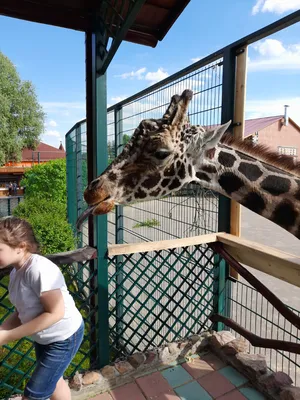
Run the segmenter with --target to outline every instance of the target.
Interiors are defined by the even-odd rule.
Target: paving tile
[[[217,400],[247,400],[247,398],[242,395],[238,390],[234,390],[233,392],[230,392],[222,396],[217,398]]]
[[[180,398],[182,400],[212,400],[212,397],[200,386],[198,382],[194,381],[191,382],[186,384],[182,386],[175,389],[175,391]]]
[[[157,396],[149,398],[149,400],[180,400],[180,396],[179,398],[176,394],[167,394],[163,393],[165,394],[161,394]],[[125,397],[124,399],[122,400],[125,400]],[[130,400],[128,399],[126,399],[126,400]]]
[[[161,371],[162,376],[166,379],[172,388],[174,388],[182,385],[188,382],[193,380],[193,377],[181,366],[176,366],[167,369],[163,371]]]
[[[214,370],[218,370],[225,367],[226,365],[222,360],[218,358],[215,354],[211,353],[208,353],[204,355],[200,355],[200,358],[208,363]]]
[[[235,389],[235,386],[227,379],[217,371],[215,371],[203,377],[202,377],[197,380],[202,387],[214,398],[216,398],[225,394]]]
[[[136,382],[146,397],[147,398],[156,396],[164,394],[166,395],[169,394],[174,394],[174,392],[172,388],[160,372],[155,372],[151,374],[143,377],[141,377],[136,379]]]
[[[182,367],[195,379],[199,378],[208,374],[209,373],[213,372],[214,370],[207,362],[199,358],[195,359],[191,362],[186,363],[182,364]]]
[[[219,370],[219,373],[226,377],[231,383],[237,387],[238,387],[248,382],[248,379],[245,377],[232,367],[231,366],[227,366]]]
[[[112,398],[109,393],[102,393],[104,394],[97,395],[97,396],[90,399],[91,400],[112,400]]]
[[[123,400],[127,399],[134,400],[145,400],[145,398],[140,389],[136,383],[130,383],[115,389],[111,391],[111,395],[114,400]]]
[[[250,387],[246,387],[244,388],[240,388],[239,391],[249,400],[266,400],[266,397],[265,397],[255,389]]]

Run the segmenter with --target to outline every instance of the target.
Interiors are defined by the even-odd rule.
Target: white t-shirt
[[[27,264],[18,270],[14,269],[10,272],[9,293],[10,301],[15,307],[19,315],[19,318],[23,324],[30,321],[45,311],[40,301],[40,297],[42,293],[51,290],[60,289],[63,296],[65,311],[64,317],[59,321],[53,325],[31,336],[33,340],[40,344],[47,344],[67,339],[75,333],[79,328],[82,322],[82,317],[76,306],[74,301],[67,288],[63,275],[60,270],[53,262],[42,256],[33,254]]]

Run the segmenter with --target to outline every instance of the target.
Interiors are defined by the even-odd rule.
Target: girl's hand
[[[0,330],[0,346],[2,346],[10,342],[11,340],[10,338],[9,331],[5,330]]]

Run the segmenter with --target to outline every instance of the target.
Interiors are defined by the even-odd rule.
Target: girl
[[[10,300],[15,308],[15,312],[7,318],[0,327],[0,346],[30,335],[34,341],[37,362],[36,367],[25,389],[23,399],[42,400],[71,400],[70,390],[63,378],[63,374],[78,350],[83,338],[84,327],[82,317],[76,307],[72,297],[69,293],[63,276],[59,268],[48,259],[38,254],[38,245],[30,224],[24,220],[14,217],[0,218],[0,269],[10,266],[14,267],[10,275],[9,290]]]

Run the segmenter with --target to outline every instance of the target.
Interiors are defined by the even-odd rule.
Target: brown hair
[[[26,243],[26,250],[31,253],[37,253],[39,250],[39,244],[35,236],[32,228],[30,224],[26,220],[15,217],[6,217],[4,218],[0,218],[0,242],[14,248],[18,247],[22,243]]]

